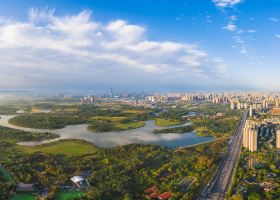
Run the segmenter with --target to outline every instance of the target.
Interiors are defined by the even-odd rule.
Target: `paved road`
[[[220,166],[219,167],[215,176],[202,193],[200,198],[198,199],[203,200],[220,200],[224,199],[227,192],[229,188],[232,178],[235,166],[240,154],[242,142],[242,136],[243,138],[242,130],[248,115],[248,111],[247,109],[243,112],[242,117],[239,126],[238,125],[237,133],[232,139],[229,143],[228,150],[223,159]]]

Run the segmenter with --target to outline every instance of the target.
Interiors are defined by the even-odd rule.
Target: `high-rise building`
[[[265,99],[263,102],[263,106],[262,104],[263,109],[269,108],[268,107],[268,103]]]
[[[280,149],[280,130],[277,130],[276,133],[276,148]]]
[[[279,99],[276,99],[275,102],[275,107],[278,108],[279,108]]]
[[[255,168],[256,163],[257,165],[256,158],[250,157],[247,161],[247,166],[251,169]]]
[[[257,146],[258,132],[257,130],[253,130],[253,129],[249,131],[249,151],[257,151]]]
[[[238,100],[237,105],[237,109],[241,109],[241,104]]]
[[[243,146],[249,150],[250,151],[257,151],[257,145],[258,135],[257,126],[256,122],[249,120],[247,120],[244,127],[243,132]]]
[[[232,110],[236,108],[236,103],[233,101],[231,101],[231,108]]]
[[[249,134],[248,133],[250,129],[250,127],[244,127],[243,134],[243,146],[246,148],[250,147],[249,146]]]
[[[114,95],[114,93],[112,88],[110,88],[110,97],[113,97]]]
[[[251,105],[249,111],[249,116],[252,117],[253,115],[253,107]]]

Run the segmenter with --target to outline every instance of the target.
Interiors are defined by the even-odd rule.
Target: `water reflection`
[[[53,110],[49,109],[37,109],[33,112],[36,113],[49,113]],[[22,110],[19,110],[15,113],[20,114],[27,113],[29,112],[25,112],[27,111],[20,109]]]
[[[65,127],[65,128],[53,130],[43,129],[39,129],[19,127],[8,123],[8,120],[16,115],[2,115],[0,121],[0,125],[16,129],[33,132],[49,132],[58,134],[61,138],[57,139],[40,142],[22,142],[19,144],[31,146],[46,143],[52,142],[61,139],[83,139],[88,141],[100,147],[112,147],[135,143],[146,144],[154,144],[166,146],[172,148],[183,147],[197,144],[210,141],[214,138],[210,137],[199,137],[193,132],[182,134],[177,134],[173,133],[167,134],[153,134],[153,129],[162,129],[162,127],[157,127],[154,121],[145,121],[146,125],[140,128],[119,132],[97,133],[93,133],[87,130],[87,124],[77,125],[70,125]],[[188,123],[183,125],[171,126],[174,127],[179,127],[189,125]]]

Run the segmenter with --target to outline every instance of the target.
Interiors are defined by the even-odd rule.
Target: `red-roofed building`
[[[165,192],[160,195],[158,197],[159,200],[166,200],[170,198],[171,196],[172,195],[168,192]]]
[[[150,194],[150,198],[153,199],[158,199],[158,197],[159,195],[155,193],[151,193],[153,194]]]
[[[145,189],[144,194],[145,192],[145,197],[149,199],[157,199],[157,197],[158,195],[155,193],[159,190],[158,189],[156,186],[152,186],[152,187]],[[155,195],[156,195],[157,195],[156,197]],[[152,197],[153,196],[155,197]]]
[[[165,192],[159,195],[158,192],[157,194],[158,188],[156,186],[152,186],[152,187],[145,189],[145,196],[147,199],[162,200],[166,200],[170,198],[171,196],[172,195],[168,192]]]
[[[155,193],[158,189],[156,186],[152,186],[152,187],[146,189],[144,192],[147,194]]]

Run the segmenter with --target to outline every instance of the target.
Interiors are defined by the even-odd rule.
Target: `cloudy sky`
[[[216,90],[238,90],[243,89],[280,90],[280,66],[279,62],[280,42],[280,0],[178,0],[174,1],[166,0],[157,1],[145,0],[112,0],[92,1],[86,0],[77,1],[57,0],[16,0],[10,1],[0,0],[0,90],[92,90],[101,91],[111,89],[129,91],[153,91]]]

